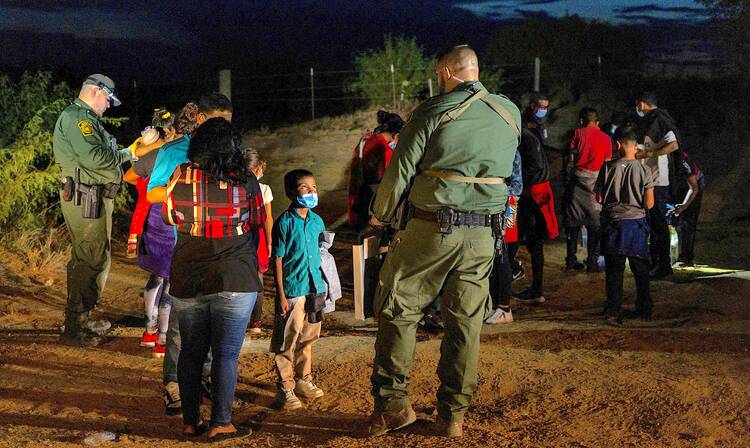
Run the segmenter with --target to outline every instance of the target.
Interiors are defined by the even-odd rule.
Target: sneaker
[[[292,410],[299,409],[303,407],[301,400],[297,397],[293,389],[282,389],[280,388],[278,392],[278,402],[280,409],[285,410]]]
[[[297,380],[294,390],[295,394],[303,398],[310,399],[321,398],[325,393],[319,388],[311,381]]]
[[[505,311],[500,308],[496,308],[492,315],[487,318],[484,322],[491,325],[506,323],[510,323],[513,322],[512,310]]]
[[[253,334],[261,334],[262,332],[262,323],[260,322],[256,322],[251,326],[250,331]]]
[[[380,436],[388,432],[397,430],[405,427],[415,422],[417,418],[415,413],[410,404],[407,407],[397,412],[392,412],[374,411],[369,418],[368,427],[368,437],[374,437]]]
[[[463,436],[463,428],[464,416],[459,416],[454,418],[448,419],[438,416],[438,417],[435,423],[436,429],[436,435],[446,437],[455,438]]]
[[[587,262],[586,268],[586,272],[589,273],[597,273],[602,272],[602,268],[600,267],[596,261],[588,263]]]
[[[137,257],[137,240],[138,234],[130,234],[127,244],[126,258],[133,259]]]
[[[166,353],[166,346],[162,344],[157,344],[153,347],[152,356],[154,358],[158,358],[156,359],[164,358]]]
[[[695,266],[694,262],[690,261],[686,261],[678,260],[677,262],[672,265],[672,266],[676,268],[693,267]]]
[[[516,263],[511,263],[513,264],[512,269],[512,281],[520,280],[521,279],[525,278],[525,273],[522,264],[523,263],[519,260],[518,259]]]
[[[152,333],[148,332],[149,331],[144,331],[140,342],[140,346],[147,347],[151,348],[156,346],[158,341],[158,334],[157,330]]]
[[[162,393],[165,406],[165,414],[172,416],[182,414],[181,404],[181,400],[179,386],[177,382],[168,382],[164,387]]]
[[[531,289],[527,289],[517,294],[513,294],[513,298],[518,301],[522,303],[526,303],[539,304],[544,303],[546,300],[542,294],[534,293]]]
[[[86,328],[92,332],[100,336],[105,336],[111,328],[111,323],[106,320],[90,320],[86,322]]]
[[[585,269],[586,267],[583,263],[579,261],[577,261],[570,263],[566,263],[565,270],[566,271],[574,270],[577,271],[581,271]]]

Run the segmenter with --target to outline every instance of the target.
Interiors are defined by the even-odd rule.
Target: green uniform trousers
[[[84,327],[103,290],[111,264],[111,245],[110,240],[112,227],[113,199],[103,198],[103,205],[100,218],[96,219],[87,219],[82,217],[82,207],[74,205],[74,201],[65,201],[61,199],[61,203],[64,220],[72,242],[71,258],[67,266],[67,301],[65,313],[66,334],[77,335]]]
[[[408,384],[416,348],[416,331],[424,310],[437,296],[441,296],[441,311],[445,326],[445,333],[441,347],[441,356],[437,371],[441,384],[437,394],[439,414],[448,419],[463,415],[468,408],[477,385],[477,368],[481,329],[489,301],[489,276],[492,264],[494,248],[491,229],[487,227],[454,227],[451,234],[439,234],[436,223],[413,218],[404,231],[397,233],[382,267],[374,304],[375,315],[379,317],[379,325],[373,371],[371,379],[376,411],[397,411],[408,405]]]

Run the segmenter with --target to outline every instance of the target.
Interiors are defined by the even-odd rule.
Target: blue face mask
[[[636,106],[636,114],[640,117],[642,118],[645,117],[645,113]]]
[[[395,141],[392,141],[388,143],[388,145],[391,150],[395,150],[396,145]]]
[[[536,111],[535,116],[540,119],[544,118],[546,116],[547,112],[547,108],[541,108]]]
[[[297,197],[297,203],[302,207],[311,209],[316,207],[318,204],[318,195],[315,193],[309,193],[304,195]]]

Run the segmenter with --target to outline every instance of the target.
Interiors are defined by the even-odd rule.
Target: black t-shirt
[[[705,178],[703,173],[698,164],[692,159],[687,151],[683,149],[680,149],[674,152],[675,172],[675,193],[678,197],[687,192],[689,185],[687,182],[687,178],[694,175],[701,191],[705,186]]]
[[[645,136],[647,136],[656,144],[660,144],[671,131],[679,143],[678,131],[674,120],[666,110],[656,108],[648,113],[645,118]]]
[[[532,130],[524,128],[521,134],[521,141],[518,149],[521,156],[522,166],[522,173],[524,189],[530,188],[533,185],[545,182],[549,180],[549,165],[546,153],[541,142]]]

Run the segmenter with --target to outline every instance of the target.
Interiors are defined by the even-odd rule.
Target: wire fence
[[[436,78],[427,76],[405,90],[400,82],[415,72],[432,73],[424,67],[414,66],[399,67],[383,67],[379,82],[359,82],[358,70],[350,69],[320,69],[313,67],[290,72],[274,73],[258,73],[222,70],[218,77],[218,88],[232,99],[238,124],[245,129],[296,123],[325,116],[340,115],[367,107],[374,103],[383,107],[402,110],[404,105],[420,101],[438,93]],[[480,74],[497,74],[502,83],[498,91],[519,102],[525,93],[536,91],[546,91],[553,85],[585,87],[596,82],[613,85],[619,82],[632,84],[633,80],[648,75],[646,71],[614,67],[597,58],[588,62],[547,63],[537,58],[526,63],[480,66]],[[678,65],[672,61],[652,61],[648,68],[653,76],[671,76],[682,73],[693,75],[713,75],[723,68],[714,64],[684,62]],[[190,92],[216,88],[217,80],[203,79],[190,86],[170,86],[169,91]],[[375,96],[363,94],[363,89],[374,88],[383,93]],[[151,96],[143,92],[142,99]]]

